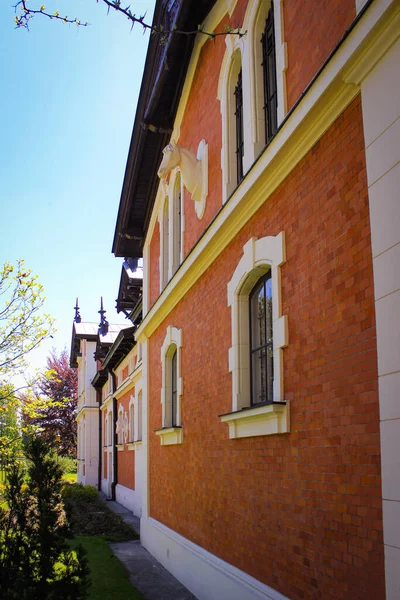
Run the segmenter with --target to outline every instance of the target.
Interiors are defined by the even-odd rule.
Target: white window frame
[[[160,293],[162,292],[179,267],[184,257],[184,185],[180,169],[176,167],[171,173],[169,183],[161,182],[164,198],[159,210],[158,217],[160,232],[160,257],[159,261],[160,273]],[[176,214],[178,210],[177,202],[179,197],[176,191],[176,182],[179,175],[180,179],[181,205],[180,228],[180,241],[177,235],[178,226]],[[166,225],[166,215],[168,215],[168,228]],[[166,211],[166,202],[169,204]]]
[[[168,194],[166,194],[163,201],[159,215],[160,235],[160,294],[168,283],[170,276],[170,236],[169,232],[170,226],[170,203]],[[168,222],[166,222],[166,217],[168,218]]]
[[[181,398],[183,391],[183,380],[181,374],[182,330],[172,326],[168,326],[163,344],[161,348],[162,382],[161,394],[162,414],[162,428],[155,432],[160,438],[161,445],[166,445],[181,444],[183,440],[183,433],[181,417]],[[167,419],[170,412],[172,399],[171,396],[171,360],[175,347],[177,355],[177,383],[176,416],[176,422],[175,426],[171,426]]]
[[[246,155],[246,139],[245,116],[249,109],[249,104],[247,75],[243,66],[244,37],[234,36],[226,36],[225,40],[227,47],[222,64],[218,89],[218,98],[220,101],[220,108],[222,119],[222,142],[221,157],[222,179],[222,195],[224,204],[237,185],[236,146],[236,126],[234,92],[240,70],[242,68],[244,143],[243,173],[247,172]]]
[[[284,400],[283,385],[283,349],[288,343],[288,331],[287,316],[281,315],[281,297],[280,268],[286,261],[284,231],[276,236],[268,236],[260,239],[252,238],[243,246],[243,254],[227,287],[228,293],[228,305],[231,309],[232,346],[229,351],[229,369],[232,374],[232,412],[220,417],[222,422],[229,423],[229,438],[247,437],[289,432],[289,409]],[[249,295],[259,279],[271,269],[272,291],[273,348],[274,370],[273,403],[251,408]]]
[[[134,395],[131,395],[129,405],[128,411],[129,417],[129,427],[128,444],[132,444],[135,440],[136,415],[135,413],[136,411],[135,403],[136,405],[136,399]]]
[[[172,200],[170,203],[170,215],[169,219],[170,229],[169,233],[170,253],[171,258],[170,265],[169,279],[171,279],[179,267],[183,259],[183,216],[184,190],[183,181],[180,169],[176,169],[171,176],[169,188],[169,195]],[[178,177],[180,180],[180,214],[180,224],[178,220],[179,210],[179,195],[177,192],[177,183]],[[180,230],[180,236],[178,236],[179,228]]]
[[[225,41],[227,46],[220,71],[217,96],[220,101],[220,108],[222,120],[222,139],[221,162],[223,185],[223,202],[224,204],[236,187],[236,164],[234,151],[235,133],[234,112],[232,108],[233,99],[232,94],[239,70],[231,69],[239,51],[241,56],[243,97],[244,150],[243,169],[244,176],[265,146],[263,104],[263,78],[262,69],[258,64],[261,51],[261,35],[272,0],[250,0],[244,17],[242,30],[248,33],[244,36],[226,36]],[[274,20],[277,81],[277,123],[279,128],[287,113],[286,73],[288,64],[287,59],[287,46],[284,39],[283,0],[274,0]]]
[[[142,416],[143,396],[142,387],[136,389],[137,395],[135,405],[135,424],[134,439],[136,443],[142,442]]]

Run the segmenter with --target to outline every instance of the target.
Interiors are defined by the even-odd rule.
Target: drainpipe
[[[101,409],[102,401],[102,393],[101,389],[96,389],[97,402],[99,406],[99,450],[98,473],[98,490],[101,491],[101,483],[102,473],[103,461],[104,455],[103,457],[102,438],[102,413]]]
[[[118,456],[117,441],[116,424],[118,415],[117,414],[117,400],[114,396],[116,389],[116,376],[112,369],[107,369],[112,378],[113,406],[113,480],[111,486],[111,499],[115,501],[116,499],[116,486],[118,482]]]

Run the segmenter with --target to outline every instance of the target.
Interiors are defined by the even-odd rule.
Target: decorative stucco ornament
[[[208,147],[204,139],[199,144],[196,157],[192,151],[178,145],[172,141],[163,149],[163,159],[159,168],[158,173],[159,178],[163,181],[174,168],[179,167],[181,172],[182,179],[185,186],[191,195],[195,203],[195,209],[197,217],[201,219],[204,214],[208,192]]]

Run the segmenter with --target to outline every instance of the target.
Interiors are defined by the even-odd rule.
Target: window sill
[[[127,446],[127,450],[129,451],[133,451],[135,448],[135,443],[133,442],[129,442],[125,445]]]
[[[124,449],[124,444],[117,444],[116,447],[118,451],[123,451]]]
[[[171,445],[182,444],[183,438],[183,432],[182,427],[166,427],[155,431],[156,435],[160,436],[160,441],[161,445]]]
[[[268,435],[281,434],[289,432],[289,405],[286,403],[272,403],[242,410],[231,413],[220,415],[221,422],[229,424],[229,439]]]

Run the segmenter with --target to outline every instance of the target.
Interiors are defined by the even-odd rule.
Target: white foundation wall
[[[147,519],[141,518],[141,543],[156,559],[180,581],[200,600],[288,600],[287,597],[236,568],[203,549],[152,518]]]
[[[381,433],[382,489],[386,584],[387,600],[399,600],[400,596],[400,306],[400,41],[398,38],[361,84],[362,101],[370,211],[375,294]]]
[[[136,446],[135,453],[135,489],[137,497],[137,506],[134,512],[136,516],[141,517],[142,515],[142,506],[143,484],[144,462],[144,453],[142,449],[142,444]]]
[[[141,498],[136,490],[132,490],[120,484],[117,484],[116,489],[116,501],[133,512],[136,516],[141,517]]]

